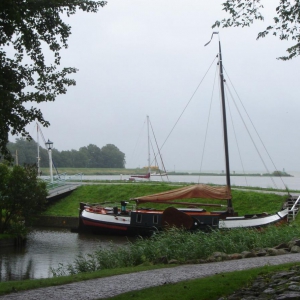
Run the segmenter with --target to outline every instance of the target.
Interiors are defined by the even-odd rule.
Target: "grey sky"
[[[61,150],[78,149],[91,143],[101,147],[109,143],[113,144],[126,154],[126,168],[147,166],[146,130],[145,134],[144,151],[137,150],[136,145],[147,115],[149,115],[159,144],[162,144],[211,63],[218,52],[218,39],[214,38],[209,46],[203,47],[210,38],[214,21],[224,16],[221,6],[222,1],[203,1],[193,0],[181,1],[167,0],[163,1],[113,0],[97,14],[78,13],[66,21],[72,26],[72,35],[69,40],[69,48],[63,52],[62,65],[79,68],[79,72],[74,77],[77,82],[77,86],[69,88],[68,93],[57,98],[55,102],[40,105],[46,120],[50,121],[51,127],[42,129],[46,139],[52,140],[56,149]],[[271,36],[256,42],[257,33],[271,23],[276,1],[264,1],[266,22],[259,22],[250,28],[240,29],[219,29],[222,46],[224,65],[266,146],[278,170],[295,171],[300,169],[299,142],[299,80],[300,58],[287,62],[279,61],[275,58],[285,54],[285,49],[293,42],[282,42]],[[211,97],[213,80],[213,74],[201,87],[161,152],[168,170],[199,170],[209,103],[200,106]],[[214,140],[208,137],[202,170],[224,170],[222,140],[215,132]],[[241,149],[246,170],[265,170],[251,147],[242,136]],[[234,145],[231,152],[231,170],[242,170]],[[220,124],[220,116],[212,117],[209,132]],[[35,139],[34,124],[27,127]],[[235,129],[241,135],[241,125]],[[275,170],[269,164],[270,171]],[[215,63],[211,73],[215,71]]]

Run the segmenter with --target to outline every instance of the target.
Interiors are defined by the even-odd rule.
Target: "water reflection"
[[[48,229],[39,228],[34,230],[29,234],[26,246],[18,248],[10,247],[4,247],[0,249],[0,281],[18,280],[44,278],[53,277],[49,267],[57,268],[59,263],[69,263],[73,262],[77,255],[82,254],[92,253],[99,247],[110,247],[111,242],[117,246],[125,245],[129,240],[125,237],[107,236],[88,234],[71,233],[68,229]]]

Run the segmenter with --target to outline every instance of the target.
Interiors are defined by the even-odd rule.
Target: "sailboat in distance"
[[[162,174],[158,167],[159,173],[151,173],[152,168],[151,164],[150,155],[150,148],[151,144],[150,137],[150,120],[148,115],[147,117],[147,144],[148,158],[147,160],[148,164],[147,168],[147,172],[146,174],[138,175],[131,175],[129,180],[133,181],[136,178],[148,179],[149,181],[151,178],[151,176],[167,176],[167,173],[165,169],[164,166],[162,159],[162,157],[161,159],[163,168],[164,168],[164,172]],[[157,154],[154,153],[155,159],[156,162],[156,158]],[[160,156],[161,157],[159,150],[158,146],[157,148]]]
[[[289,210],[286,202],[282,204],[281,210],[272,215],[264,212],[239,216],[234,209],[231,189],[228,138],[227,129],[223,66],[221,47],[221,43],[219,40],[219,51],[218,58],[220,82],[222,115],[226,174],[226,186],[212,186],[201,184],[192,185],[156,194],[130,198],[130,200],[136,205],[130,206],[129,201],[120,201],[119,205],[100,204],[92,205],[85,203],[81,203],[80,208],[80,227],[86,229],[110,233],[125,234],[148,234],[153,231],[160,230],[173,226],[184,228],[187,230],[201,230],[222,229],[260,227],[272,224],[286,222]],[[142,208],[140,206],[146,203],[156,203],[168,205],[165,209]],[[220,200],[224,204],[202,203],[203,199],[216,200]],[[222,210],[208,211],[203,207],[216,207]],[[197,199],[192,203],[182,201],[186,199]],[[182,208],[174,207],[181,204]],[[294,196],[289,196],[288,200]],[[150,177],[150,169],[148,173]]]

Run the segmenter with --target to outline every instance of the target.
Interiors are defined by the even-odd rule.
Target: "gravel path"
[[[172,268],[145,271],[96,279],[58,286],[43,288],[10,294],[4,296],[0,296],[0,299],[29,300],[37,300],[60,299],[58,300],[70,299],[74,300],[81,299],[101,299],[111,297],[130,291],[137,290],[160,285],[209,276],[218,273],[249,269],[266,265],[276,265],[293,262],[300,262],[300,254],[286,254],[286,255],[262,257],[250,258],[246,259],[226,261],[214,263],[191,265],[185,265]]]

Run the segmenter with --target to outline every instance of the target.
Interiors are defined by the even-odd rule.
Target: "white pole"
[[[52,150],[50,149],[48,149],[49,157],[49,161],[50,175],[50,180],[52,184],[53,182],[53,177],[52,162]]]
[[[150,175],[151,173],[150,158],[150,143],[149,128],[149,116],[147,116],[147,123],[148,139],[148,171]],[[150,181],[150,176],[149,179]]]

